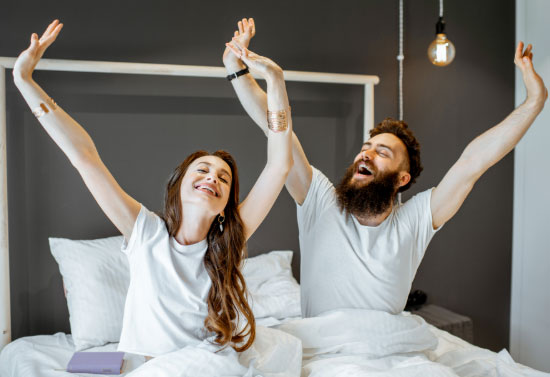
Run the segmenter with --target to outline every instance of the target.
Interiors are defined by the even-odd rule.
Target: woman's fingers
[[[60,21],[56,19],[51,23],[50,24],[47,28],[43,34],[43,38],[45,36],[48,36],[54,29],[58,24],[59,22]]]
[[[234,55],[235,54],[240,59],[242,54],[240,49],[236,48],[233,44],[229,43],[226,43],[226,47],[228,47]]]
[[[56,39],[60,32],[63,27],[63,24],[58,24],[50,33],[44,40],[41,40],[41,47],[44,47],[44,49],[48,48]]]
[[[249,18],[248,22],[249,26],[249,32],[251,37],[253,37],[255,34],[255,25],[254,20],[253,18]]]
[[[238,29],[240,34],[244,33],[243,24],[243,22],[242,21],[238,21]]]
[[[233,38],[233,40],[232,41],[235,46],[241,50],[245,48],[244,47],[238,40],[238,38]]]

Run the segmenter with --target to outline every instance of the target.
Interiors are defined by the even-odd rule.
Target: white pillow
[[[264,254],[249,258],[245,262],[242,271],[251,297],[249,301],[256,318],[271,317],[280,319],[282,318],[299,316],[301,314],[300,299],[300,289],[299,285],[292,275],[291,264],[293,253],[292,251],[273,251],[267,254]]]
[[[119,341],[122,328],[122,320],[126,296],[130,278],[127,257],[120,249],[123,240],[122,236],[91,240],[72,240],[60,238],[49,238],[51,253],[59,265],[65,287],[72,335],[77,351],[91,347]],[[279,318],[293,317],[300,315],[300,289],[291,272],[292,251],[275,251],[250,258],[245,261],[243,272],[250,294],[250,303],[256,318],[268,317]]]
[[[58,238],[49,238],[51,252],[58,264],[64,283],[70,319],[70,324],[74,342],[77,351],[111,342],[119,342],[125,301],[130,278],[127,257],[119,250],[124,237],[119,236],[94,240],[73,240]]]

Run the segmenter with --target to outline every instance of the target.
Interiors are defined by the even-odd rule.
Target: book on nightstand
[[[110,374],[115,375],[121,374],[123,363],[124,352],[75,352],[67,366],[67,372],[74,373]]]

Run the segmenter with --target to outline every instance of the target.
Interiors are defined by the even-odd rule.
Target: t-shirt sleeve
[[[443,227],[441,226],[435,230],[433,227],[431,205],[432,188],[417,194],[405,203],[402,206],[399,212],[400,221],[402,221],[410,230],[413,233],[416,244],[414,249],[415,253],[414,257],[418,265],[421,261],[427,248],[429,243],[437,231]]]
[[[305,199],[301,206],[297,202],[297,214],[300,230],[306,230],[310,228],[326,209],[333,205],[336,199],[334,186],[326,176],[319,170],[312,166],[312,180]]]
[[[121,249],[126,255],[131,255],[133,251],[137,249],[147,241],[155,236],[164,225],[164,221],[156,214],[148,210],[145,206],[141,204],[140,212],[137,217],[129,240],[124,239]]]

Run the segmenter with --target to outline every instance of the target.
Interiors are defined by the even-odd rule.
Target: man
[[[478,179],[492,166],[513,149],[541,111],[548,96],[543,81],[533,68],[531,44],[524,50],[520,41],[515,54],[515,63],[521,71],[527,91],[527,99],[503,121],[476,138],[468,145],[459,159],[449,170],[437,187],[418,194],[402,205],[396,205],[395,199],[398,192],[407,190],[415,181],[422,169],[420,161],[420,146],[404,122],[386,119],[370,132],[370,139],[366,141],[348,169],[341,183],[336,187],[319,171],[310,165],[295,134],[293,138],[293,154],[294,164],[285,185],[297,204],[301,259],[302,313],[304,317],[315,316],[326,311],[341,308],[359,308],[380,310],[391,313],[399,313],[404,309],[414,276],[429,243],[436,231],[457,212]],[[266,96],[251,75],[245,74],[231,82],[245,110],[262,129],[267,133]],[[230,47],[244,52],[255,33],[254,20],[243,19]],[[239,59],[225,51],[224,62],[229,74],[246,68]]]

